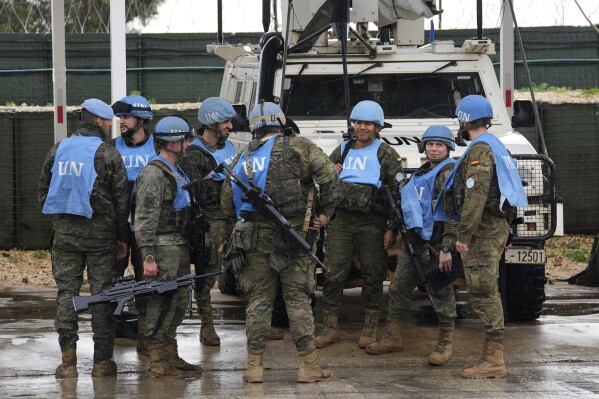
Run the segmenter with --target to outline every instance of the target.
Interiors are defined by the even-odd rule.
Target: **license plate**
[[[505,250],[505,259],[506,263],[512,264],[516,263],[531,264],[545,264],[547,259],[545,250],[535,249],[509,248]]]

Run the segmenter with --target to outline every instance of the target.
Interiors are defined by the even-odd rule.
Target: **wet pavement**
[[[463,319],[457,322],[453,357],[446,367],[430,367],[427,358],[434,346],[437,334],[433,313],[424,296],[419,294],[412,304],[414,319],[403,328],[405,351],[372,357],[357,347],[363,315],[358,288],[346,290],[344,307],[341,317],[341,342],[319,351],[322,364],[335,373],[333,380],[312,384],[296,384],[297,357],[289,332],[282,341],[269,341],[264,355],[265,379],[264,384],[245,384],[241,380],[246,358],[243,307],[239,298],[212,291],[217,329],[222,343],[220,347],[201,347],[198,337],[199,318],[187,318],[178,331],[179,351],[184,360],[203,365],[203,378],[186,380],[156,379],[147,376],[148,359],[138,357],[134,341],[117,339],[114,358],[119,368],[117,378],[91,378],[93,350],[89,312],[82,314],[78,347],[78,380],[56,381],[53,373],[60,360],[60,352],[53,324],[55,291],[48,289],[6,289],[0,293],[0,397],[81,398],[181,398],[185,397],[228,398],[255,397],[285,398],[310,397],[333,398],[427,398],[436,396],[446,398],[599,398],[599,289],[573,286],[561,282],[546,286],[547,298],[545,314],[535,322],[513,322],[506,325],[506,359],[508,374],[506,379],[466,380],[459,377],[460,366],[479,357],[482,347],[482,326],[477,320]],[[315,315],[317,324],[323,320],[319,301]],[[381,322],[379,336],[385,324]]]

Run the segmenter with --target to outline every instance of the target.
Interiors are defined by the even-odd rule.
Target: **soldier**
[[[464,155],[460,158],[445,184],[434,211],[435,220],[445,221],[451,219],[458,220],[456,250],[461,253],[468,293],[472,307],[483,322],[486,335],[481,359],[464,367],[460,376],[468,378],[506,377],[503,349],[504,321],[501,300],[498,289],[498,276],[499,262],[508,238],[510,227],[509,221],[513,216],[515,206],[527,206],[527,199],[514,160],[499,139],[488,132],[494,112],[488,100],[478,95],[471,95],[461,99],[455,111],[460,123],[460,135],[471,142]],[[450,267],[448,257],[441,254],[441,270],[446,270]]]
[[[131,95],[123,98],[112,105],[115,116],[119,117],[121,136],[111,140],[111,144],[116,147],[123,159],[127,172],[131,201],[135,200],[131,195],[134,183],[140,171],[157,153],[153,138],[147,126],[153,115],[150,104],[144,96]],[[130,257],[134,272],[135,279],[139,281],[143,280],[143,262],[140,251],[135,238],[132,225],[127,245],[130,249]],[[138,298],[135,302],[135,306],[138,313],[138,332],[142,334],[145,324],[145,318],[148,298]],[[121,276],[129,265],[129,253],[124,258],[117,261],[117,268]],[[149,355],[148,347],[141,338],[137,345],[138,354]],[[135,206],[133,202],[130,210],[134,212]],[[128,218],[132,223],[132,216]]]
[[[346,147],[348,142],[343,143],[333,151],[330,157],[340,174],[342,197],[337,208],[335,217],[328,228],[326,257],[325,262],[330,269],[326,274],[323,287],[324,313],[324,327],[315,340],[316,348],[325,347],[340,340],[338,321],[343,298],[343,285],[350,270],[352,258],[356,254],[361,264],[361,273],[364,280],[362,291],[362,298],[365,304],[365,320],[362,332],[358,342],[359,348],[365,348],[370,344],[376,342],[378,321],[383,292],[383,284],[386,274],[386,250],[394,245],[397,232],[394,219],[390,213],[383,192],[380,188],[382,184],[389,185],[395,198],[399,197],[396,175],[403,171],[400,157],[392,147],[378,139],[378,133],[385,126],[383,109],[374,101],[362,101],[356,105],[352,111],[350,118],[354,125],[356,139],[349,151]]]
[[[160,152],[140,173],[136,181],[136,208],[134,218],[135,236],[143,257],[144,275],[146,279],[168,280],[188,274],[190,270],[190,262],[188,248],[184,231],[190,201],[189,194],[181,187],[190,182],[178,164],[194,134],[193,128],[182,118],[171,116],[162,119],[156,124],[153,135]],[[179,357],[176,336],[176,329],[183,321],[187,305],[187,291],[184,286],[171,296],[153,295],[148,303],[145,327],[143,332],[150,351],[150,373],[156,377],[167,377],[184,378],[188,375],[201,375],[201,367],[189,364]]]
[[[236,271],[239,286],[246,304],[247,346],[248,355],[247,366],[243,376],[244,381],[259,383],[263,381],[263,368],[262,361],[266,337],[269,332],[273,305],[278,281],[281,281],[284,300],[288,313],[291,331],[299,356],[298,382],[313,382],[332,377],[332,371],[321,369],[314,346],[314,325],[310,294],[315,289],[314,266],[308,256],[299,250],[297,246],[275,223],[258,212],[251,204],[243,202],[241,190],[226,183],[223,187],[221,204],[230,212],[236,211],[238,220],[232,232],[232,244],[241,250],[246,260],[243,268]],[[236,174],[247,181],[248,177],[261,187],[271,198],[283,216],[287,218],[294,229],[301,228],[305,217],[310,187],[316,183],[320,189],[319,213],[313,219],[313,228],[318,229],[326,224],[333,212],[339,196],[338,177],[334,166],[322,151],[314,143],[303,138],[281,135],[281,125],[285,123],[285,115],[275,103],[259,103],[250,113],[250,126],[255,138],[232,164]]]
[[[402,208],[410,240],[421,257],[425,272],[439,266],[439,254],[447,254],[450,262],[455,240],[451,233],[455,230],[456,221],[433,222],[433,208],[442,188],[454,165],[454,160],[449,157],[450,151],[455,150],[453,135],[446,126],[431,126],[425,132],[419,145],[419,151],[426,154],[428,161],[413,174],[401,191]],[[401,322],[409,317],[409,303],[412,292],[420,282],[418,275],[411,262],[405,245],[400,253],[398,265],[389,289],[389,305],[388,322],[383,339],[367,346],[366,351],[370,354],[379,354],[404,350],[401,335]],[[436,311],[439,321],[440,332],[437,345],[429,357],[429,363],[433,365],[446,365],[451,355],[456,312],[455,294],[450,284],[438,292],[431,292],[437,306]]]
[[[87,99],[82,105],[80,117],[81,125],[70,137],[59,142],[50,149],[42,169],[39,186],[39,199],[43,206],[43,213],[50,215],[53,227],[51,250],[53,273],[58,289],[55,325],[62,354],[62,363],[56,368],[55,378],[78,378],[76,344],[78,340],[78,318],[72,303],[72,297],[80,294],[85,265],[92,295],[109,288],[116,274],[116,259],[125,257],[127,250],[129,199],[126,171],[121,156],[115,148],[103,142],[109,131],[114,116],[111,107],[97,99]],[[116,376],[117,367],[113,359],[114,328],[113,307],[109,303],[92,306],[92,323],[94,350],[92,377]]]
[[[204,100],[201,104],[198,111],[198,119],[201,123],[200,134],[192,143],[182,160],[181,166],[190,179],[199,181],[199,203],[210,223],[210,227],[208,244],[209,252],[207,250],[208,261],[201,273],[212,273],[218,271],[219,263],[219,256],[218,251],[224,241],[229,238],[234,220],[227,218],[220,207],[220,193],[225,177],[221,174],[209,174],[214,168],[223,161],[229,164],[234,158],[237,152],[233,145],[227,140],[232,127],[232,119],[236,114],[231,104],[223,98],[212,97]],[[204,278],[200,285],[204,288],[196,290],[195,295],[201,320],[200,343],[209,346],[220,346],[220,339],[214,328],[210,289],[214,286],[217,275]],[[206,181],[202,179],[208,177]]]

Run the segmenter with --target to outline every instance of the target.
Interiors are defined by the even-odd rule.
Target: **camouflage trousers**
[[[143,281],[143,261],[141,251],[136,241],[134,232],[130,232],[127,244],[128,244],[127,255],[122,259],[117,259],[117,268],[119,276],[123,276],[129,264],[129,259],[133,267],[134,275],[136,281]],[[145,316],[148,300],[148,298],[140,298],[135,300],[135,307],[139,316]]]
[[[151,295],[147,308],[146,321],[144,332],[144,336],[154,335],[146,340],[148,345],[153,345],[162,344],[176,338],[176,329],[183,321],[187,309],[188,299],[188,292],[186,287],[181,287],[173,295]],[[189,253],[187,245],[167,245],[165,246],[156,246],[156,260],[158,267],[158,273],[157,277],[145,277],[146,280],[150,280],[157,279],[161,281],[170,280],[190,273]],[[162,317],[162,324],[157,326],[160,317]],[[163,316],[160,315],[164,312]]]
[[[503,343],[504,321],[502,303],[498,288],[499,264],[507,239],[507,230],[504,234],[491,238],[473,237],[470,243],[468,252],[462,254],[462,258],[469,299],[472,307],[482,321],[488,339],[499,343]]]
[[[62,352],[75,348],[78,340],[78,316],[74,309],[71,297],[79,295],[83,280],[84,269],[87,265],[87,275],[92,295],[110,287],[113,279],[117,275],[116,264],[116,256],[117,248],[115,239],[89,239],[54,233],[51,252],[52,266],[53,275],[57,285],[57,311],[55,321],[55,328],[59,336],[59,344]],[[112,358],[114,339],[114,318],[112,314],[114,309],[113,304],[98,304],[91,307],[95,362]]]
[[[387,273],[386,262],[387,254],[383,247],[383,238],[387,229],[385,217],[377,216],[370,213],[356,212],[351,212],[338,209],[336,215],[327,232],[327,242],[325,263],[331,271],[326,273],[323,288],[323,298],[326,309],[337,309],[341,307],[343,299],[343,286],[350,270],[354,254],[358,257],[361,267],[361,275],[364,281],[361,296],[366,308],[378,311],[382,300],[383,292],[383,283]]]
[[[418,275],[410,260],[407,250],[404,245],[399,255],[397,268],[394,274],[393,279],[389,287],[389,309],[388,320],[404,320],[409,318],[409,304],[412,292],[421,283]],[[431,295],[435,301],[437,308],[435,309],[439,322],[439,327],[449,327],[453,328],[455,324],[455,318],[457,317],[455,295],[452,285],[450,284],[438,292],[431,291]],[[439,263],[439,256],[431,256],[430,261],[426,264],[421,261],[423,268],[427,271],[438,267]],[[422,248],[415,244],[415,248],[418,254],[422,253]]]
[[[299,251],[294,243],[288,240],[276,226],[259,224],[258,229],[257,242],[255,248],[244,251],[246,259],[246,264],[244,268],[238,275],[238,284],[246,306],[247,348],[254,350],[261,350],[265,348],[266,337],[270,329],[273,306],[279,280],[282,286],[282,293],[288,315],[292,337],[297,350],[301,352],[314,347],[314,323],[310,296],[315,290],[314,267],[308,256]]]
[[[209,248],[209,258],[206,266],[200,273],[213,273],[218,272],[219,268],[220,256],[218,250],[224,241],[230,238],[232,228],[231,223],[224,220],[210,220],[211,227],[208,235],[210,239]],[[211,311],[211,296],[210,291],[214,286],[218,276],[214,275],[200,279],[201,290],[195,290],[195,297],[199,313],[207,313]]]

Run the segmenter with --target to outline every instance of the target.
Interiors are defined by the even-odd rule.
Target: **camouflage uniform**
[[[135,234],[132,229],[129,232],[127,243],[127,255],[121,259],[117,259],[117,268],[119,276],[122,276],[129,265],[130,262],[133,267],[134,275],[136,281],[143,281],[143,257],[135,239]],[[148,300],[147,298],[140,298],[135,300],[135,307],[140,317],[145,317]],[[132,147],[137,147],[142,146],[146,143],[150,136],[150,132],[146,129],[144,131],[146,136],[144,140],[136,144],[132,143],[129,138],[123,136],[123,139],[127,146]],[[130,199],[135,181],[133,180],[128,183]],[[110,140],[110,144],[116,147],[116,138]],[[133,214],[136,205],[132,204],[131,211]],[[159,152],[155,144],[156,155]],[[132,221],[132,217],[130,216],[130,221]]]
[[[352,257],[356,254],[361,265],[361,273],[364,280],[362,291],[362,298],[367,309],[378,310],[382,300],[384,280],[386,276],[386,252],[383,246],[383,239],[386,231],[395,228],[395,223],[389,211],[383,192],[370,186],[341,182],[341,196],[335,216],[327,232],[327,249],[325,261],[330,270],[325,276],[323,291],[325,309],[340,309],[343,298],[343,285],[350,270]],[[399,197],[396,181],[396,174],[403,171],[399,155],[391,146],[383,142],[378,149],[377,156],[381,165],[380,181],[390,187],[395,198]],[[337,147],[330,156],[333,163],[341,163],[341,147]]]
[[[499,213],[500,192],[496,173],[493,152],[487,143],[474,143],[458,165],[455,177],[454,189],[456,204],[461,217],[457,229],[457,241],[468,245],[469,251],[462,254],[466,282],[471,305],[483,322],[488,340],[501,344],[503,343],[504,322],[502,304],[498,289],[499,262],[506,244],[510,228],[507,218]],[[473,187],[467,189],[466,182],[471,177],[474,182]],[[463,195],[463,200],[458,199]]]
[[[78,317],[73,307],[71,297],[79,294],[83,279],[83,272],[86,264],[91,293],[95,294],[112,286],[112,279],[117,276],[116,262],[117,240],[127,243],[129,203],[127,176],[121,156],[115,148],[103,142],[98,148],[94,156],[94,165],[97,175],[90,198],[93,215],[91,219],[71,214],[56,214],[50,215],[53,224],[52,255],[53,274],[58,287],[55,327],[59,335],[59,342],[62,352],[76,348],[78,325]],[[91,308],[94,346],[94,363],[113,358],[114,329],[113,306],[109,304],[97,304]],[[52,177],[52,169],[59,142],[50,149],[43,166],[39,186],[39,199],[42,204],[46,201]],[[103,138],[103,132],[99,126],[91,123],[83,123],[72,135],[90,136]]]
[[[308,256],[299,250],[274,223],[258,213],[243,212],[234,230],[234,236],[238,227],[251,222],[257,230],[257,238],[253,246],[244,250],[247,265],[238,275],[238,281],[246,307],[247,342],[248,350],[260,351],[264,349],[266,337],[269,331],[274,300],[279,278],[283,287],[283,296],[289,315],[291,331],[298,353],[314,349],[314,325],[310,295],[315,288],[314,267]],[[266,183],[266,193],[270,196],[280,212],[285,216],[296,231],[300,231],[305,215],[309,188],[315,181],[320,187],[319,214],[331,216],[339,197],[338,176],[335,167],[321,150],[313,143],[301,137],[284,137],[278,136],[272,150]],[[221,203],[223,209],[232,213],[234,209],[231,186],[227,183],[223,187]],[[258,148],[258,139],[250,143],[250,148]],[[231,166],[237,164],[237,158]]]
[[[190,265],[188,249],[183,231],[186,218],[186,210],[176,211],[173,206],[177,191],[176,180],[156,165],[148,164],[141,172],[136,181],[136,206],[134,224],[135,236],[144,258],[149,255],[154,255],[158,266],[158,273],[156,277],[144,277],[148,279],[170,280],[190,273]],[[182,323],[187,307],[187,290],[184,286],[171,296],[153,295],[148,303],[144,336],[154,335],[145,341],[150,345],[164,344],[175,339],[177,327]],[[171,301],[165,313],[162,325],[154,332],[164,303]]]
[[[211,179],[203,181],[202,179],[217,167],[215,159],[197,146],[193,145],[186,151],[181,163],[182,168],[191,181],[195,180],[199,181],[199,203],[210,223],[209,240],[208,262],[202,273],[213,273],[218,271],[219,265],[219,255],[218,251],[221,246],[230,236],[234,219],[227,217],[221,209],[220,205],[221,189],[224,181],[216,181]],[[204,278],[204,289],[195,292],[195,296],[198,306],[198,311],[202,314],[212,314],[210,289],[215,285],[217,275]],[[210,151],[214,151],[224,147],[224,142],[212,145],[199,137]]]
[[[409,318],[409,303],[412,291],[421,282],[411,262],[405,245],[400,252],[397,268],[389,288],[390,298],[388,320],[404,320]],[[435,222],[432,235],[428,244],[436,253],[431,253],[429,262],[421,262],[425,272],[439,267],[439,253],[442,247],[453,248],[455,241],[455,234],[456,222]],[[437,306],[436,313],[439,319],[439,327],[444,328],[453,328],[455,324],[456,311],[455,295],[451,283],[438,292],[431,292]],[[435,179],[434,192],[433,198],[437,198],[454,165],[450,163],[443,167],[438,173]],[[429,249],[425,247],[426,242],[417,234],[412,229],[408,233],[417,253],[421,254]],[[429,162],[419,170],[424,174],[429,172],[434,166]]]

